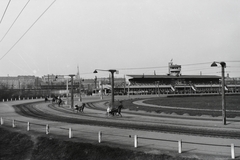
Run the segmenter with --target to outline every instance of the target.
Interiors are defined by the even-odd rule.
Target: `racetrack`
[[[74,133],[74,137],[72,140],[77,141],[96,142],[97,132],[102,131],[105,144],[117,147],[121,146],[124,148],[133,148],[133,136],[138,135],[140,139],[139,146],[136,151],[142,150],[143,152],[156,153],[160,153],[164,150],[171,151],[176,154],[178,140],[182,140],[184,144],[184,149],[185,155],[201,157],[202,153],[212,155],[211,158],[206,158],[206,156],[202,159],[212,159],[217,155],[221,157],[229,157],[229,144],[234,143],[236,146],[236,155],[240,155],[240,146],[239,135],[240,127],[239,118],[227,119],[227,125],[223,125],[220,117],[182,116],[176,115],[152,113],[141,111],[131,111],[127,109],[122,110],[123,117],[117,116],[106,116],[106,102],[110,99],[99,100],[98,97],[92,97],[88,98],[84,97],[83,101],[88,104],[83,113],[77,113],[70,109],[68,104],[59,107],[49,102],[45,103],[41,100],[14,101],[10,102],[0,103],[0,115],[4,120],[4,126],[11,126],[12,120],[15,119],[17,123],[17,129],[25,130],[26,122],[31,122],[31,132],[27,132],[30,134],[34,132],[43,133],[44,135],[46,124],[49,124],[51,132],[49,136],[57,135],[67,137],[68,129],[72,128]],[[117,97],[119,99],[123,101],[124,97]],[[75,103],[80,103],[76,101]]]
[[[112,127],[121,128],[140,130],[160,132],[164,132],[182,134],[203,136],[218,137],[236,139],[240,139],[240,129],[238,126],[226,125],[228,126],[216,125],[220,119],[212,118],[196,117],[174,116],[162,115],[150,113],[142,112],[126,111],[122,111],[123,117],[116,116],[112,117],[106,116],[106,107],[103,102],[99,102],[91,103],[89,102],[86,109],[85,109],[84,113],[77,113],[65,106],[58,107],[57,104],[47,103],[22,104],[13,106],[17,113],[23,116],[40,119],[77,124]],[[237,119],[232,119],[230,123],[235,123],[240,121]]]

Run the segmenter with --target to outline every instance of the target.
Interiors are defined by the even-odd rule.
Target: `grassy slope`
[[[76,142],[66,141],[56,138],[41,137],[37,137],[37,141],[35,144],[32,140],[30,136],[16,132],[9,131],[4,129],[0,128],[0,160],[17,160],[15,159],[22,160],[26,159],[39,160],[49,160],[47,159],[56,160],[104,160],[113,160],[111,159],[118,160],[156,160],[154,159],[163,160],[189,160],[193,158],[174,157],[169,155],[164,154],[156,155],[152,154],[148,154],[141,152],[136,152],[125,149],[115,148],[100,145],[96,145],[88,143],[82,143]]]

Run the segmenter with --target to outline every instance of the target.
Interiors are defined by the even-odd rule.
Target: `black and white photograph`
[[[0,160],[219,160],[240,159],[240,0],[234,0],[0,0]]]

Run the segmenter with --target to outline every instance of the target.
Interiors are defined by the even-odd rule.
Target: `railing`
[[[131,135],[111,134],[100,131],[96,132],[88,131],[83,131],[78,129],[74,129],[71,127],[68,128],[64,127],[58,127],[55,125],[51,126],[48,124],[32,123],[15,119],[10,119],[1,117],[0,122],[1,125],[10,126],[14,128],[19,127],[26,127],[27,132],[28,131],[33,130],[34,126],[36,126],[34,131],[46,133],[47,135],[51,133],[51,128],[55,128],[53,129],[63,132],[64,135],[68,136],[70,139],[75,137],[74,134],[77,135],[83,135],[84,133],[88,135],[91,134],[97,135],[96,136],[97,141],[98,139],[98,143],[102,143],[104,139],[105,140],[115,137],[120,137],[130,139],[128,138],[133,138],[133,147],[138,149],[139,145],[138,144],[140,140],[159,141],[163,142],[163,141],[167,142],[176,143],[176,147],[178,148],[178,153],[182,153],[183,144],[187,144],[200,145],[216,147],[230,147],[231,151],[231,158],[235,160],[235,148],[236,148],[240,149],[240,146],[236,146],[232,143],[233,144],[214,144],[200,143],[188,141],[177,140],[173,140],[156,138],[152,138],[135,135]],[[102,138],[104,137],[105,139]]]
[[[38,98],[38,97],[33,98],[35,97],[27,97],[25,98],[17,98],[11,99],[13,98],[7,99],[9,98],[5,99],[2,99],[2,102],[4,102],[7,101],[5,102],[11,101],[24,100],[37,99],[44,99],[42,97]]]

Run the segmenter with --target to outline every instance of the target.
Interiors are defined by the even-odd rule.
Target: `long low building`
[[[198,93],[220,93],[222,88],[221,81],[222,81],[220,76],[212,75],[181,75],[181,65],[173,65],[172,61],[169,64],[169,73],[165,75],[126,75],[131,78],[129,78],[129,84],[124,86],[119,86],[115,88],[117,94],[127,94],[129,91],[129,94],[171,94],[171,93],[175,94]],[[240,83],[234,83],[236,84],[226,83],[225,88],[226,92],[240,92]]]

